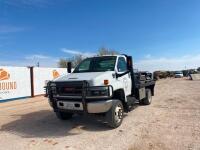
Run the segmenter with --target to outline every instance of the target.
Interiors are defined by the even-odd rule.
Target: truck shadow
[[[81,134],[86,131],[89,132],[99,132],[113,130],[104,122],[106,121],[102,118],[104,117],[94,116],[74,115],[72,119],[64,121],[59,120],[56,116],[52,110],[40,110],[42,111],[33,112],[25,114],[19,114],[21,115],[12,114],[8,116],[11,118],[20,118],[2,125],[0,129],[0,132],[5,132],[17,135],[25,138],[42,137],[40,138],[53,137],[57,137],[70,136],[77,135]],[[136,103],[133,109],[135,109],[140,105]],[[127,114],[125,112],[124,118],[126,118]]]
[[[99,132],[108,130],[112,130],[98,117],[90,116],[83,116],[75,115],[72,119],[65,121],[58,120],[55,115],[51,110],[41,110],[41,111],[29,113],[28,114],[16,115],[11,115],[12,118],[19,117],[19,119],[13,121],[6,124],[3,124],[0,129],[0,132],[6,132],[20,136],[25,138],[40,137],[59,137],[72,135],[76,135],[80,134],[85,131],[94,132],[92,131]]]

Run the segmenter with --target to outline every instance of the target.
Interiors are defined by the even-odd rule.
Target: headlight
[[[104,90],[100,91],[93,90],[88,93],[90,97],[91,96],[108,96],[108,90]]]
[[[51,87],[56,86],[56,84],[51,82],[50,81],[50,86],[53,86]]]
[[[51,90],[53,94],[56,94],[57,93],[56,88],[57,87],[51,87]]]
[[[110,97],[111,95],[109,91],[112,91],[108,89],[110,88],[108,87],[104,86],[106,87],[92,87],[88,88],[86,95],[88,95],[85,97],[89,98],[93,98],[98,97],[96,98],[106,97]]]

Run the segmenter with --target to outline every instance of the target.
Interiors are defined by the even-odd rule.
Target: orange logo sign
[[[60,76],[60,74],[55,70],[53,70],[53,77],[54,79]]]
[[[6,71],[2,69],[0,69],[0,81],[3,80],[8,80],[10,78],[10,74]]]
[[[2,91],[15,90],[17,87],[17,83],[14,81],[5,82],[4,80],[6,80],[10,79],[10,74],[6,71],[4,69],[0,69],[0,82],[1,80],[0,85],[0,91]]]

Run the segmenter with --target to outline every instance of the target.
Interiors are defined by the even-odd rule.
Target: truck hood
[[[106,72],[95,72],[79,73],[73,73],[66,75],[61,76],[54,80],[55,81],[60,81],[58,82],[63,81],[84,81],[82,80],[88,81],[91,86],[100,86],[104,84],[104,80],[107,79],[108,81],[111,76],[112,78],[112,73],[113,75],[114,71],[108,71]]]

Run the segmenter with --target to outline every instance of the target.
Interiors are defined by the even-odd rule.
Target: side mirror
[[[127,56],[127,66],[128,70],[132,70],[133,68],[133,64],[132,57],[131,56]]]
[[[70,73],[71,73],[72,67],[72,63],[71,62],[67,62],[67,72]]]

